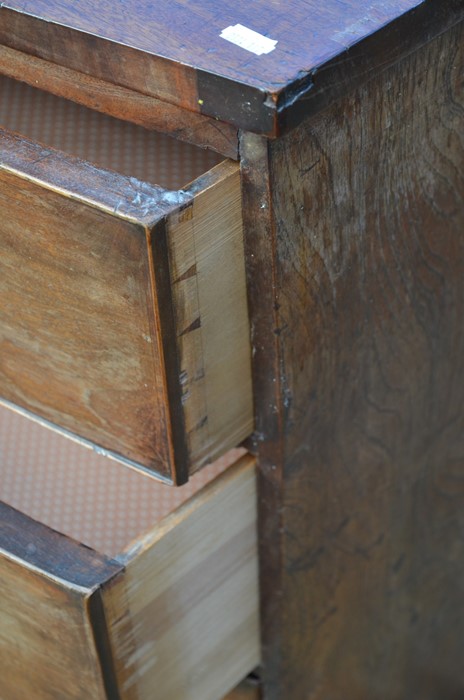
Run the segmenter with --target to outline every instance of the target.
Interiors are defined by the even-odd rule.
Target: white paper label
[[[240,24],[233,26],[229,26],[220,33],[220,37],[257,55],[267,54],[274,50],[278,42],[260,34]]]

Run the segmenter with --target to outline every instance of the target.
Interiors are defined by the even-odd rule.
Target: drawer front
[[[0,141],[0,396],[45,420],[167,480],[182,484],[191,472],[246,437],[252,431],[252,409],[249,338],[245,286],[238,164],[226,160],[186,189],[174,192],[100,169],[1,130]]]
[[[40,700],[78,700],[85,698],[104,700],[114,687],[113,676],[105,670],[102,674],[101,660],[104,669],[111,668],[111,658],[106,652],[106,645],[102,642],[105,633],[99,624],[98,614],[102,607],[98,592],[102,583],[122,570],[120,565],[59,534],[0,502],[0,697],[4,700],[24,700],[31,697]]]
[[[256,517],[256,492],[254,460],[246,456],[190,498],[186,503],[136,539],[126,550],[112,560],[58,533],[3,504],[0,508],[0,697],[4,700],[89,700],[152,700],[154,689],[162,700],[219,700],[259,663],[258,596]]]

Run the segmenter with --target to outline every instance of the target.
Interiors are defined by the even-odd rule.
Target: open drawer
[[[253,459],[236,451],[194,475],[188,485],[175,490],[145,474],[108,461],[103,457],[5,408],[0,408],[0,498],[10,505],[0,505],[0,697],[4,700],[102,700],[154,700],[219,700],[259,663],[255,476]]]
[[[118,457],[180,485],[191,473],[238,443],[253,431],[249,328],[246,299],[239,165],[212,155],[214,167],[188,185],[172,190],[136,178],[130,165],[124,165],[124,175],[110,170],[104,154],[131,153],[141,148],[149,172],[162,139],[169,142],[168,168],[174,152],[182,176],[182,158],[187,159],[187,171],[198,149],[99,114],[5,78],[0,79],[0,123],[23,134],[0,129],[0,397],[92,443]],[[67,148],[68,142],[89,160],[81,160],[49,146]],[[50,121],[41,131],[36,127],[44,110],[49,109]],[[10,108],[18,96],[23,102],[16,112]],[[38,144],[37,132],[49,145]]]

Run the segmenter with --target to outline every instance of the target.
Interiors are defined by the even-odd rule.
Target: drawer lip
[[[38,521],[0,500],[0,550],[1,554],[62,584],[67,588],[90,592],[123,571],[123,566],[115,560],[107,557]]]
[[[119,240],[123,242],[125,236],[137,237],[144,268],[139,278],[141,291],[145,296],[145,306],[138,302],[138,307],[147,325],[145,330],[153,349],[146,352],[147,365],[157,367],[158,375],[156,390],[154,385],[153,401],[157,406],[156,432],[164,434],[155,450],[159,464],[142,464],[150,471],[159,472],[162,479],[182,484],[188,477],[185,442],[182,426],[177,423],[174,430],[178,455],[174,453],[172,422],[179,418],[179,412],[171,413],[171,404],[167,397],[168,380],[163,363],[163,344],[164,332],[158,312],[157,293],[158,289],[157,278],[162,275],[164,282],[170,264],[166,256],[157,260],[157,274],[154,275],[151,245],[158,237],[158,228],[162,237],[164,232],[163,221],[165,217],[190,203],[192,198],[181,192],[174,192],[110,171],[101,169],[88,162],[42,145],[6,129],[0,129],[0,173],[14,178],[15,183],[27,182],[39,190],[41,203],[46,196],[53,196],[57,202],[72,202],[80,211],[101,212],[108,222],[126,222],[131,229],[120,232]],[[106,439],[106,445],[99,445],[114,458],[126,457],[129,464],[135,467],[143,461],[121,453],[121,449],[111,449],[108,435],[100,435],[100,439]],[[73,434],[78,438],[82,433],[56,420],[57,428],[66,427],[66,434]],[[65,421],[72,417],[73,407],[65,405],[58,417],[62,414]],[[60,211],[53,213],[55,226],[65,228]],[[52,416],[57,407],[53,405],[44,419],[50,424],[56,423]],[[169,398],[180,401],[180,392],[174,388]],[[167,355],[171,366],[177,359],[175,350]],[[98,436],[82,435],[98,445]],[[35,414],[34,406],[27,403],[22,407]],[[37,416],[43,417],[39,410],[48,409],[39,402]],[[6,396],[10,403],[16,402],[13,388],[13,396]],[[92,431],[95,427],[91,420],[86,427]],[[51,222],[50,214],[45,213],[47,225]],[[75,351],[72,347],[69,358],[75,359]],[[113,308],[110,301],[107,310]],[[94,390],[91,382],[88,390]],[[28,401],[30,397],[26,395],[23,400]],[[165,252],[160,245],[160,254]],[[108,325],[113,323],[108,317]]]
[[[184,291],[174,293],[180,282],[191,292],[192,282],[181,277],[177,280],[173,274],[176,263],[172,237],[185,235],[186,224],[180,222],[191,217],[197,201],[220,186],[225,192],[231,181],[237,189],[238,164],[225,160],[181,190],[173,191],[113,172],[100,169],[88,162],[34,142],[0,127],[0,175],[24,184],[24,193],[31,188],[39,188],[41,202],[43,197],[55,197],[55,208],[46,210],[44,218],[52,211],[54,231],[58,231],[60,222],[56,211],[60,211],[61,203],[79,208],[79,212],[97,212],[93,216],[111,217],[106,221],[125,222],[133,229],[118,233],[114,246],[123,249],[127,240],[138,238],[144,269],[137,273],[137,295],[131,299],[141,319],[134,320],[130,333],[134,334],[137,322],[140,332],[136,337],[138,345],[134,351],[136,361],[145,363],[139,372],[137,392],[131,384],[128,390],[135,408],[122,406],[118,410],[132,413],[130,427],[124,427],[108,397],[103,397],[102,410],[93,417],[93,406],[86,404],[87,398],[81,398],[82,393],[97,393],[98,402],[107,390],[97,365],[95,371],[96,384],[85,379],[91,371],[89,363],[71,377],[70,360],[78,357],[76,348],[66,350],[67,366],[60,365],[65,381],[64,400],[58,392],[48,404],[26,390],[15,388],[10,378],[2,378],[6,383],[3,398],[10,404],[19,404],[24,411],[69,436],[91,445],[95,445],[106,454],[135,468],[156,475],[162,480],[179,485],[188,480],[189,474],[238,444],[252,432],[253,414],[251,395],[251,358],[249,326],[244,324],[246,308],[244,257],[241,261],[243,280],[233,288],[229,279],[227,283],[234,290],[240,283],[243,298],[233,315],[224,313],[228,325],[225,332],[217,321],[212,333],[210,324],[208,332],[218,347],[218,338],[230,336],[231,323],[237,323],[240,330],[237,334],[243,370],[234,366],[234,381],[228,380],[227,391],[235,392],[235,398],[229,404],[235,412],[230,423],[234,428],[228,436],[224,427],[229,424],[229,416],[225,416],[219,430],[211,436],[203,427],[204,413],[198,416],[196,422],[185,416],[189,405],[197,406],[194,399],[184,400],[193,393],[183,388],[183,348],[191,341],[180,336],[197,330],[203,339],[202,321],[197,317],[180,332],[176,304],[182,299]],[[61,352],[61,329],[51,338],[52,347],[47,377],[57,376],[55,367],[51,368],[55,354]],[[107,330],[111,350],[119,351],[113,328],[112,315],[107,313],[104,334]],[[26,357],[24,335],[37,337],[38,321],[28,321],[22,333],[22,351]],[[26,361],[29,374],[46,364],[37,363],[38,356],[32,352]],[[15,341],[16,322],[11,315],[7,317],[7,339]],[[127,331],[125,335],[124,357],[128,370],[132,349]],[[204,379],[205,386],[211,387],[214,380],[218,386],[217,393],[222,389],[216,370]],[[195,454],[191,436],[197,428],[202,442]],[[119,310],[123,301],[121,292],[123,281],[119,281],[114,293],[118,298]],[[59,308],[71,327],[72,317],[68,306]],[[216,275],[215,290],[222,273],[216,271],[211,263],[207,275]],[[234,347],[222,364],[225,375],[229,373],[229,360]],[[113,289],[103,276],[102,288],[106,295]],[[122,379],[117,378],[115,391],[123,395]],[[241,211],[234,204],[234,227]],[[139,420],[138,414],[144,413],[146,405],[150,417]],[[224,246],[231,246],[227,232],[223,235]],[[73,240],[72,236],[79,230],[73,227],[67,240]],[[85,246],[93,246],[95,238],[91,243],[87,234]],[[140,387],[147,398],[142,406]],[[141,337],[151,343],[151,347],[144,347]],[[85,268],[80,267],[79,273],[85,281]],[[214,207],[218,206],[217,198],[210,197]],[[194,368],[198,370],[198,358],[193,358]],[[63,242],[68,231],[64,230],[60,235]],[[124,271],[125,260],[117,264]],[[91,342],[97,337],[92,328]],[[100,262],[100,270],[106,270],[104,263]],[[44,358],[44,341],[42,337],[42,356]],[[194,271],[195,280],[199,280],[199,273]],[[200,215],[205,219],[203,210],[199,207]],[[83,317],[84,310],[82,306],[78,310]],[[70,390],[71,394],[69,402],[66,395]],[[10,206],[6,197],[4,207]],[[234,246],[238,234],[235,230]],[[189,377],[198,376],[193,371]],[[45,354],[50,352],[47,344]],[[40,282],[43,289],[43,275]],[[20,359],[17,366],[22,368]]]
[[[10,172],[18,177],[32,181],[44,188],[52,190],[86,204],[103,210],[115,217],[124,219],[151,228],[167,215],[191,203],[193,197],[183,190],[170,190],[118,173],[100,168],[79,158],[42,145],[0,126],[1,159],[0,169]]]

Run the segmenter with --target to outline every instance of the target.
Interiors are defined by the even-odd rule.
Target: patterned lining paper
[[[37,520],[109,556],[114,556],[128,546],[133,539],[145,532],[238,458],[243,451],[235,450],[193,476],[188,484],[179,488],[170,487],[98,454],[4,407],[0,407],[0,499]],[[167,136],[105,116],[9,79],[0,76],[0,124],[35,140],[93,162],[100,166],[171,189],[178,189],[202,174],[222,160],[217,154],[177,141]]]
[[[180,142],[168,136],[95,112],[84,107],[4,77],[0,76],[0,125],[20,133],[33,140],[93,162],[101,167],[119,172],[170,189],[179,189],[204,173],[223,160],[221,156],[207,150]]]
[[[242,455],[244,450],[233,450],[220,459],[195,474],[185,486],[174,488],[101,455],[39,424],[28,418],[0,405],[0,499],[33,518],[109,556],[114,556],[189,498]]]

